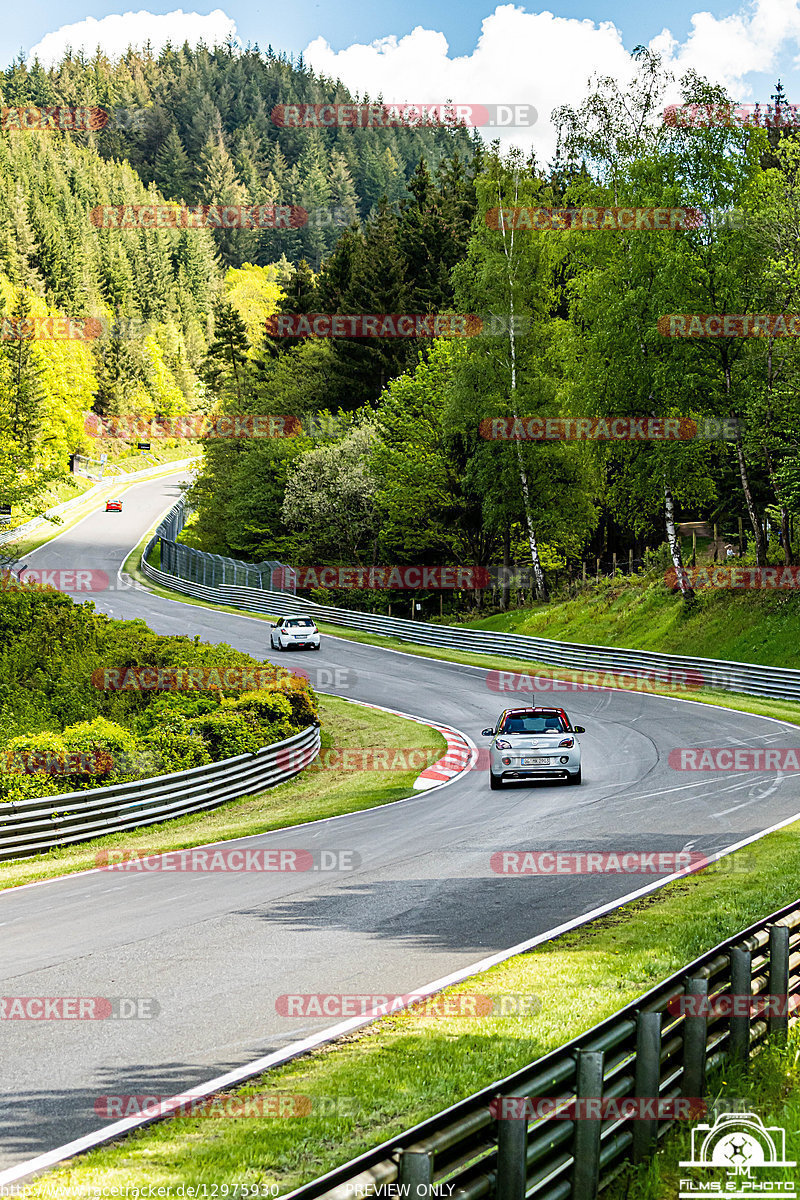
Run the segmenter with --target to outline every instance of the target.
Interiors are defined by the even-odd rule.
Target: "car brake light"
[[[497,749],[510,749],[512,744],[504,740],[497,740],[495,744]]]
[[[566,738],[560,741],[559,748],[569,748],[573,747],[574,743],[574,739],[570,737],[571,738]]]

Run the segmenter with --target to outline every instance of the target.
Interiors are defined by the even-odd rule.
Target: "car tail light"
[[[511,743],[504,740],[497,740],[495,744],[497,749],[511,749]]]
[[[574,739],[570,737],[564,739],[559,742],[559,748],[572,748],[574,745]]]

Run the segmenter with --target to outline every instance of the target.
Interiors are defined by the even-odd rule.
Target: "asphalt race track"
[[[799,730],[728,710],[641,694],[610,691],[560,697],[574,721],[583,725],[583,786],[537,783],[490,792],[486,771],[471,771],[448,786],[394,805],[307,827],[245,839],[243,846],[355,850],[362,860],[358,870],[330,873],[88,873],[0,894],[0,996],[154,997],[161,1013],[152,1020],[2,1021],[0,1170],[103,1126],[93,1104],[103,1094],[174,1094],[334,1023],[278,1016],[275,999],[283,993],[403,993],[576,917],[648,883],[648,876],[598,875],[508,878],[493,873],[488,862],[496,850],[716,851],[800,811],[799,777],[760,772],[677,772],[666,761],[673,747],[800,746]],[[264,622],[164,599],[137,588],[117,589],[117,570],[132,546],[178,496],[177,477],[135,484],[126,493],[123,514],[98,511],[30,557],[30,567],[105,570],[114,586],[91,597],[99,609],[119,618],[142,617],[154,631],[227,642],[259,658],[317,668],[350,667],[347,696],[456,726],[483,747],[481,732],[516,696],[489,691],[484,671],[323,636],[322,652],[295,656],[268,654],[268,627]]]

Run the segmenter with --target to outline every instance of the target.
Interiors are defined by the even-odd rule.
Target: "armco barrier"
[[[768,1037],[785,1038],[794,1004],[800,1002],[800,906],[796,902],[719,945],[611,1017],[564,1046],[323,1176],[285,1195],[283,1200],[352,1200],[374,1194],[424,1198],[438,1195],[474,1200],[590,1200],[630,1162],[645,1161],[674,1121],[620,1117],[568,1119],[544,1116],[498,1117],[498,1098],[638,1099],[702,1099],[706,1092],[706,1071],[726,1060],[744,1062]],[[750,996],[770,996],[768,1019],[751,1015]],[[686,1015],[672,1015],[684,996],[688,998]],[[730,997],[742,998],[734,1007]],[[713,1125],[714,1115],[702,1119]]]
[[[320,605],[280,592],[231,585],[205,586],[152,567],[146,559],[158,540],[170,537],[160,529],[175,529],[175,515],[184,503],[179,501],[145,547],[141,565],[144,574],[158,584],[196,598],[269,615],[308,614],[316,620],[418,644],[594,671],[605,671],[620,675],[652,674],[662,678],[691,676],[701,687],[781,699],[800,700],[800,670],[769,667],[745,663],[564,642],[510,633],[486,631],[383,616]]]
[[[0,804],[0,861],[28,857],[50,849],[84,841],[110,833],[129,830],[217,807],[227,801],[265,790],[293,777],[318,755],[320,747],[319,725],[312,725],[289,738],[251,753],[167,775],[95,789]]]

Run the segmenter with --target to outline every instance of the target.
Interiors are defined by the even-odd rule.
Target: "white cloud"
[[[474,103],[528,103],[536,106],[540,118],[531,130],[519,128],[503,136],[504,143],[532,147],[545,162],[555,149],[555,132],[549,118],[552,110],[562,104],[580,105],[591,74],[611,75],[624,85],[633,74],[628,47],[623,44],[623,33],[613,23],[557,17],[548,11],[531,12],[507,3],[485,18],[477,45],[470,55],[450,58],[444,34],[418,27],[405,37],[388,36],[366,45],[355,44],[336,52],[322,37],[312,41],[304,52],[306,64],[327,75],[340,78],[352,91],[375,98],[380,92],[385,101]],[[738,102],[750,99],[749,73],[777,71],[780,63],[794,65],[800,44],[800,0],[753,0],[731,16],[719,18],[706,11],[692,16],[690,33],[682,44],[665,28],[650,44],[663,54],[666,66],[679,77],[690,67],[727,88]]]
[[[82,49],[90,56],[98,46],[111,58],[124,54],[130,44],[139,48],[149,41],[157,53],[168,41],[179,47],[186,40],[192,48],[200,40],[211,46],[222,44],[236,31],[235,21],[218,8],[207,15],[192,12],[184,12],[180,9],[166,14],[156,14],[144,11],[110,15],[98,20],[90,17],[47,34],[29,51],[29,62],[36,56],[46,66],[58,61],[69,46],[76,52]]]

